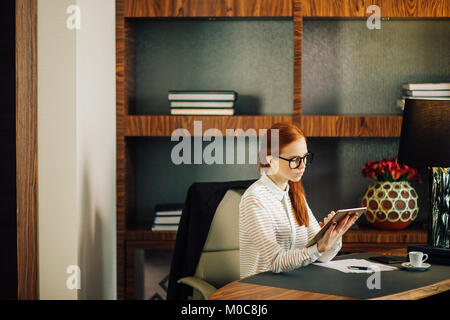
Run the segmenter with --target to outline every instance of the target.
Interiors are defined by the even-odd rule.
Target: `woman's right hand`
[[[329,228],[318,242],[317,244],[317,248],[320,253],[327,251],[333,246],[335,242],[337,242],[348,229],[356,220],[357,216],[350,217],[350,215],[348,215],[338,223],[335,221]]]

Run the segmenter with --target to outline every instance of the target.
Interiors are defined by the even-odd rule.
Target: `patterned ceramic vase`
[[[362,206],[367,206],[366,217],[369,222],[375,227],[381,229],[399,230],[408,226],[417,216],[419,210],[418,205],[418,197],[416,192],[408,181],[395,182],[383,181],[375,181],[370,185],[363,198],[362,202]]]

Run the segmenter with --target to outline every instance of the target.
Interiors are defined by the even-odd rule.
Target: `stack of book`
[[[170,90],[168,96],[170,107],[170,111],[171,115],[234,115],[234,104],[237,99],[238,94],[234,91],[216,90],[205,90],[201,91],[197,90]]]
[[[419,99],[442,100],[450,100],[450,81],[445,83],[409,83],[403,84],[404,93],[401,99],[397,99],[397,105],[400,109],[404,110],[405,99]]]
[[[156,205],[151,229],[153,231],[177,231],[182,213],[183,208],[183,204],[165,204],[161,205]]]

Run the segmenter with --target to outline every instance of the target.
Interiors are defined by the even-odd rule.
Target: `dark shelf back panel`
[[[396,100],[402,96],[402,82],[421,82],[450,81],[450,20],[381,20],[381,29],[371,30],[367,28],[365,19],[342,20],[332,19],[305,19],[303,21],[302,74],[302,114],[309,115],[374,115],[401,115],[402,111],[396,105]]]
[[[368,161],[377,161],[384,157],[391,159],[397,155],[398,147],[398,138],[308,138],[308,150],[315,153],[314,161],[307,170],[303,178],[303,182],[307,195],[308,202],[317,219],[323,219],[331,210],[361,206],[361,200],[372,180],[362,177],[362,166]],[[246,164],[223,165],[217,164],[210,165],[204,164],[176,165],[171,162],[171,152],[173,147],[179,143],[168,138],[143,138],[135,140],[134,147],[136,151],[136,212],[136,219],[138,224],[146,224],[151,219],[155,204],[161,203],[184,202],[188,188],[193,182],[222,181],[254,179],[259,177],[256,165],[248,164],[248,155],[251,151],[247,142],[246,147],[247,157]],[[427,198],[427,181],[421,184],[412,182],[419,196],[419,213],[417,221],[426,221],[429,206]],[[360,219],[359,224],[366,225],[365,219]],[[209,142],[203,142],[204,151]],[[238,152],[234,149],[235,158]]]
[[[136,218],[138,225],[147,223],[152,217],[155,205],[167,203],[184,203],[189,186],[195,182],[202,182],[225,181],[255,179],[259,176],[257,164],[249,164],[249,154],[252,148],[257,151],[257,144],[254,138],[249,143],[249,138],[245,138],[245,151],[246,157],[245,164],[226,164],[206,164],[203,157],[202,164],[185,164],[175,165],[172,161],[171,154],[173,147],[181,143],[176,141],[170,141],[170,138],[144,138],[134,142],[136,161],[136,208],[137,214]],[[237,161],[237,145],[236,138],[233,146],[223,143],[223,158],[225,163],[227,151],[232,150]],[[192,152],[192,163],[194,159],[194,140],[191,139]],[[211,142],[203,142],[203,152],[205,149]]]
[[[282,18],[257,20],[251,19],[233,19],[208,21],[204,19],[174,20],[169,21],[139,20],[135,22],[136,54],[136,114],[169,114],[168,90],[236,90],[239,95],[236,105],[236,114],[289,115],[293,112],[293,23],[291,19]]]
[[[367,161],[380,161],[383,157],[390,159],[397,156],[399,139],[395,138],[308,138],[308,150],[315,153],[314,162],[304,176],[303,181],[309,204],[316,217],[323,219],[330,211],[361,206],[362,199],[369,185],[376,180],[363,177],[362,168]],[[421,183],[411,182],[412,186],[416,189],[419,197],[419,212],[416,222],[425,222],[429,211],[428,194],[428,184],[426,180]],[[363,217],[357,221],[359,226],[369,226],[367,220]]]

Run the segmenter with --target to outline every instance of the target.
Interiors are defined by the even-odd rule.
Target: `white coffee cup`
[[[411,251],[413,252],[409,252],[409,256],[410,264],[414,267],[421,267],[423,262],[427,260],[428,259],[428,255],[418,251]]]

